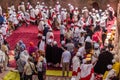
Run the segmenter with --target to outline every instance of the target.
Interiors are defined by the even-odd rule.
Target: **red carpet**
[[[28,49],[29,45],[30,40],[31,41],[35,43],[35,45],[36,45],[38,41],[37,36],[38,31],[36,26],[31,25],[27,27],[24,25],[20,27],[12,33],[12,35],[7,38],[7,40],[9,44],[11,49],[13,50],[15,47],[16,43],[20,40],[22,40],[25,44]]]
[[[14,31],[13,32],[11,36],[10,36],[6,39],[8,42],[10,46],[10,47],[12,51],[15,47],[16,43],[20,40],[22,40],[25,44],[28,50],[29,45],[29,41],[30,43],[32,41],[36,46],[38,42],[39,41],[37,37],[38,31],[38,30],[37,26],[33,25],[31,25],[27,27],[24,25],[20,27],[16,30]],[[55,36],[55,40],[59,43],[57,44],[60,45],[60,34],[59,36],[60,32],[58,31],[53,31]]]

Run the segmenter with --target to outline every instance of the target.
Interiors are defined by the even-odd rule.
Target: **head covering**
[[[23,44],[23,41],[21,40],[19,40],[19,44]]]
[[[113,58],[112,63],[115,63],[117,61],[114,59]]]
[[[39,2],[36,3],[39,4]]]
[[[75,10],[78,10],[78,7],[76,7]]]
[[[65,41],[61,41],[61,44],[64,45],[65,43]]]
[[[34,46],[34,43],[32,42],[28,43],[31,45],[29,46]]]
[[[42,39],[45,40],[45,36],[42,36]]]
[[[91,44],[92,41],[90,37],[91,36],[87,36],[86,40],[84,41],[86,42],[90,42]]]
[[[112,65],[110,63],[107,67],[108,69],[112,69]]]
[[[71,4],[68,4],[68,6],[71,6]]]
[[[87,60],[86,62],[86,59],[84,59],[82,60],[83,64],[86,64]]]
[[[54,41],[53,44],[56,45],[57,45],[57,41]]]
[[[71,79],[72,80],[76,80],[73,76]]]
[[[48,39],[48,44],[49,44],[53,41],[51,39]]]
[[[59,4],[59,1],[57,1],[57,4]]]
[[[80,56],[80,52],[78,52],[77,51],[76,56]]]
[[[98,43],[94,43],[94,48],[99,48],[99,44]]]
[[[46,3],[42,2],[42,6],[43,5]]]

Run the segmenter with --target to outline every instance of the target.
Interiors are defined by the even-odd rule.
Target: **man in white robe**
[[[27,27],[30,23],[30,15],[28,9],[25,13],[25,19],[26,25]]]
[[[36,19],[34,18],[36,17],[35,14],[35,10],[32,8],[30,11],[30,21],[33,23],[35,23]]]
[[[55,7],[56,13],[59,13],[60,11],[61,6],[59,2],[58,1]]]

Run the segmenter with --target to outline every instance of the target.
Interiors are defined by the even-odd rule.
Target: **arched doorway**
[[[96,9],[97,10],[99,10],[99,4],[97,2],[93,2],[92,5],[92,7]]]

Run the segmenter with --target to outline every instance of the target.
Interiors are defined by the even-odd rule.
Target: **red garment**
[[[52,24],[50,20],[48,18],[48,24],[51,28],[52,26]]]
[[[75,71],[73,71],[72,74],[72,76],[77,76],[77,72]]]
[[[36,18],[30,17],[31,20],[36,20]]]
[[[91,69],[91,73],[87,76],[83,78],[79,79],[82,80],[90,80],[92,76],[93,72],[94,74],[94,69]]]

